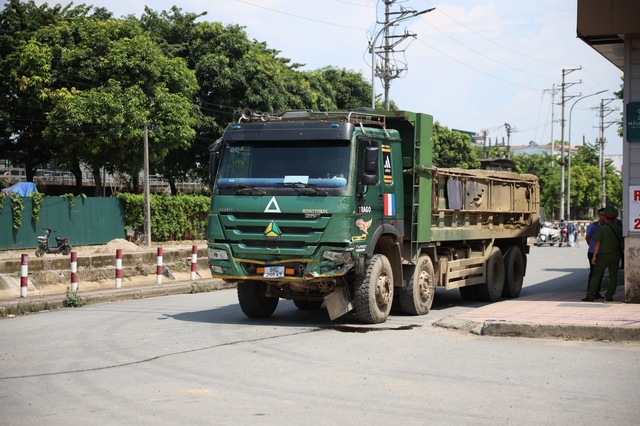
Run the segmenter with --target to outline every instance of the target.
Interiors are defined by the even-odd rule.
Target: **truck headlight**
[[[220,260],[228,260],[228,254],[226,250],[212,248],[208,248],[208,255],[209,259]]]
[[[349,262],[351,259],[351,253],[342,251],[325,251],[322,256],[322,259],[325,260],[331,261],[335,263],[343,264]]]

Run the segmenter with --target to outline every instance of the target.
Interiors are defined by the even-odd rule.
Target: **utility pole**
[[[551,145],[552,167],[555,163],[555,150],[554,131],[555,117],[554,113],[555,109],[554,107],[555,103],[555,96],[559,91],[554,84],[551,89],[546,89],[543,91],[551,93],[552,98],[551,103],[552,110],[551,111]]]
[[[483,129],[482,131],[483,141],[483,158],[486,159],[487,157],[487,137],[488,131],[487,129]],[[489,142],[490,144],[490,139]]]
[[[599,166],[601,177],[601,194],[600,207],[603,208],[606,206],[606,176],[604,152],[605,139],[604,136],[604,129],[615,122],[604,123],[604,117],[616,110],[611,108],[605,108],[605,106],[616,99],[614,98],[602,99],[599,108],[599,137],[598,141],[599,147]]]
[[[143,175],[144,183],[144,188],[145,220],[144,231],[146,243],[144,244],[148,247],[150,246],[151,234],[150,202],[149,173],[149,161],[148,138],[148,126],[146,122],[144,124],[144,133],[143,146],[144,154],[143,165],[144,171]]]
[[[568,154],[567,193],[567,221],[571,220],[570,200],[571,192],[571,151],[571,133],[572,113],[573,109],[578,102],[586,98],[600,94],[606,92],[606,90],[602,90],[588,95],[582,96],[573,102],[570,109],[569,114],[569,120],[568,143]]]
[[[392,12],[389,7],[398,0],[384,0],[385,6],[385,21],[376,23],[384,25],[372,38],[369,44],[369,52],[372,56],[371,60],[372,74],[372,108],[375,109],[375,76],[382,78],[384,90],[384,109],[388,112],[390,103],[389,95],[391,80],[398,78],[407,70],[406,64],[399,66],[392,64],[392,54],[396,52],[404,52],[404,50],[394,50],[401,42],[410,37],[416,38],[416,34],[409,33],[405,30],[403,35],[397,36],[391,34],[390,28],[400,22],[430,12],[436,8],[419,11],[402,9],[398,12]],[[384,46],[375,47],[378,39],[384,33]],[[376,54],[381,57],[383,62],[381,66],[376,66]],[[392,42],[392,38],[397,40]]]
[[[576,70],[581,70],[581,67],[577,68],[569,69],[562,69],[561,100],[561,142],[561,159],[560,163],[561,167],[560,192],[560,219],[564,219],[565,211],[565,170],[564,139],[565,117],[565,105],[566,101],[580,95],[565,95],[566,88],[579,83],[582,81],[570,83],[565,82],[565,76]]]
[[[510,154],[510,139],[511,133],[516,131],[516,129],[512,128],[512,127],[509,123],[505,123],[504,125],[507,133],[507,153],[506,158],[509,159],[510,159],[511,155]]]

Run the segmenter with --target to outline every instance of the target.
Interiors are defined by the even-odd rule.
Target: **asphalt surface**
[[[562,278],[566,284],[559,288],[525,292],[517,299],[504,300],[491,304],[476,303],[461,313],[442,318],[434,322],[435,326],[488,336],[513,336],[539,338],[557,338],[570,340],[640,341],[640,304],[623,303],[624,291],[620,286],[613,302],[582,302],[585,293],[576,289],[582,286],[570,280],[585,280],[580,274],[574,278],[570,276]],[[93,283],[79,283],[79,293],[86,304],[111,303],[126,300],[211,291],[235,286],[210,277],[207,270],[199,266],[197,280],[191,280],[188,272],[175,272],[173,281],[163,276],[163,282],[157,285],[155,275],[137,277],[123,283],[121,288],[114,288],[114,278]],[[59,284],[28,292],[26,297],[20,297],[19,289],[9,288],[0,289],[0,311],[10,312],[5,318],[12,317],[18,306],[41,303],[49,309],[66,307],[68,284]]]

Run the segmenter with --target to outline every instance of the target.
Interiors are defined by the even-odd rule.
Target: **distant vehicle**
[[[543,222],[536,239],[535,245],[539,247],[548,244],[551,246],[553,246],[561,240],[560,230],[553,227],[552,223],[548,222]]]

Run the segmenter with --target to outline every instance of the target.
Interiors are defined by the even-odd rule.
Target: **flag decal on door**
[[[385,195],[384,193],[384,216],[395,216],[396,213],[395,208],[395,194],[386,193]]]

